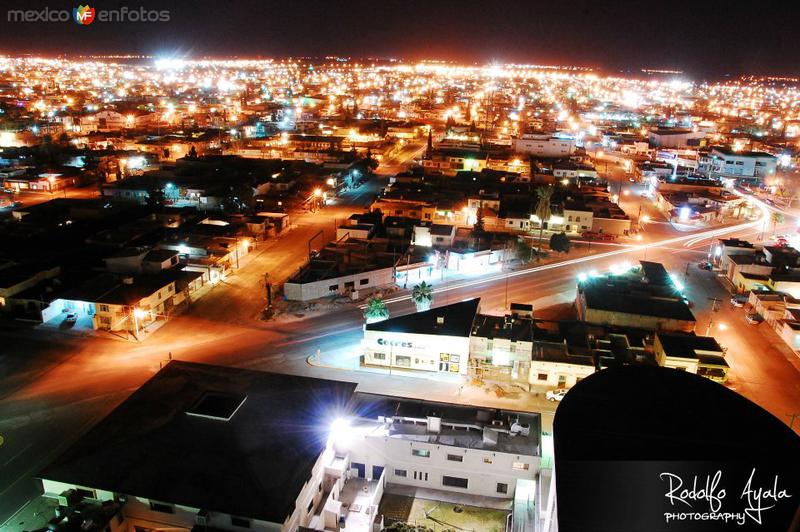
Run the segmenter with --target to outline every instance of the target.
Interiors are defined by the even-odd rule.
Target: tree
[[[389,317],[389,311],[386,305],[380,297],[373,297],[368,300],[364,313],[364,316],[368,324],[384,320]]]
[[[193,159],[197,159],[198,156],[197,153],[196,149],[194,145],[192,145],[188,154],[188,158]]]
[[[149,183],[146,202],[148,206],[157,209],[163,206],[164,202],[164,190],[159,180],[155,178],[152,178]]]
[[[476,239],[479,248],[482,240],[485,235],[485,228],[484,224],[482,207],[478,207],[476,214],[476,220],[474,224],[471,232],[471,236]]]
[[[524,263],[530,261],[532,254],[531,247],[527,245],[523,238],[518,238],[515,242],[515,253],[517,259]]]
[[[773,211],[771,215],[771,220],[773,228],[773,234],[775,231],[776,227],[784,222],[784,217],[783,213],[777,211]]]
[[[537,203],[535,213],[539,220],[539,246],[540,248],[543,234],[544,226],[550,218],[552,214],[551,207],[551,200],[553,193],[553,188],[549,186],[537,188],[536,192],[537,196]],[[537,261],[540,255],[537,252]]]
[[[433,301],[433,287],[424,281],[423,281],[413,287],[411,296],[418,312],[424,311],[430,309]]]
[[[570,240],[564,231],[560,233],[555,233],[551,236],[550,241],[550,248],[554,251],[559,252],[568,253],[570,249]]]

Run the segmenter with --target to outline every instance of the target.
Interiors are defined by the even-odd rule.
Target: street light
[[[138,336],[139,332],[139,320],[144,319],[148,314],[148,312],[142,309],[138,308],[134,308],[132,314],[134,321],[134,335],[138,341],[139,340]]]

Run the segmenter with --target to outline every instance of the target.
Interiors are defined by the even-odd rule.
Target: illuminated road
[[[0,395],[0,435],[5,439],[0,449],[0,522],[39,490],[33,476],[61,450],[157,371],[172,352],[173,358],[256,369],[357,381],[363,390],[397,395],[552,412],[552,405],[530,394],[516,399],[502,398],[457,381],[431,383],[428,379],[368,372],[312,367],[305,360],[319,349],[322,357],[354,357],[361,336],[362,324],[361,309],[349,304],[334,312],[281,322],[259,322],[252,317],[263,302],[261,291],[252,288],[267,267],[285,271],[292,268],[293,254],[308,243],[294,236],[272,246],[222,286],[194,304],[190,311],[166,324],[142,344],[55,332],[31,334],[27,329],[3,331],[8,346],[0,359],[0,373],[6,375]],[[547,317],[548,309],[571,312],[577,274],[592,269],[603,271],[622,258],[631,262],[645,258],[663,263],[672,272],[681,275],[698,320],[697,333],[703,334],[710,320],[711,297],[727,301],[727,290],[712,274],[692,266],[707,255],[708,240],[721,235],[751,238],[761,232],[760,221],[666,238],[653,227],[651,241],[633,245],[600,246],[592,243],[593,255],[574,257],[566,261],[478,278],[453,280],[436,286],[434,305],[441,305],[480,295],[483,312],[501,313],[510,302],[532,303],[538,315]],[[742,310],[723,305],[715,315],[712,332],[729,351],[727,356],[731,369],[731,387],[788,423],[788,414],[800,411],[800,359],[787,349],[768,326],[747,326]],[[413,304],[405,294],[389,299],[393,316],[413,311]],[[320,217],[306,216],[296,222],[332,226],[331,211],[322,210]]]

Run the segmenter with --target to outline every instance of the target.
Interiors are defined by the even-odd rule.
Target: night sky
[[[357,57],[394,57],[408,60],[441,59],[483,64],[491,61],[548,64],[577,64],[611,71],[655,68],[683,70],[695,78],[750,74],[800,75],[800,9],[797,2],[666,1],[512,0],[489,1],[349,0],[248,0],[229,2],[223,0],[91,2],[90,6],[100,9],[121,7],[171,10],[170,23],[105,23],[97,21],[87,27],[73,23],[8,23],[7,9],[35,8],[70,9],[79,2],[3,0],[0,27],[0,51],[4,53],[81,54],[133,53],[161,55],[271,57],[337,55]]]

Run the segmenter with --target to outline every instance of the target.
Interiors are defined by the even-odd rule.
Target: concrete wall
[[[617,312],[596,309],[586,308],[584,312],[584,321],[591,323],[627,327],[634,327],[657,330],[691,332],[694,330],[695,322],[651,316],[629,314]]]
[[[532,360],[529,375],[529,383],[533,385],[558,387],[560,383],[562,387],[569,388],[575,385],[579,380],[587,377],[595,372],[595,367],[568,363],[562,363],[538,360]],[[546,379],[540,379],[540,375],[546,375]],[[558,378],[563,376],[564,380],[560,382]]]
[[[629,219],[616,219],[592,217],[592,231],[597,232],[601,232],[606,234],[621,235],[630,230],[631,223]]]
[[[379,436],[358,436],[346,445],[351,457],[351,463],[364,463],[368,479],[371,475],[373,466],[385,467],[386,481],[391,483],[481,496],[509,499],[513,497],[517,479],[535,479],[540,467],[540,457],[532,455],[519,455],[487,450],[462,448],[439,444],[432,444]],[[447,486],[442,483],[442,476],[465,478],[469,481],[466,489]],[[414,448],[430,452],[428,457],[415,456],[411,453]],[[497,483],[507,484],[507,493],[497,493]],[[448,455],[461,456],[462,462],[449,460]],[[398,470],[406,471],[406,476],[397,475]],[[521,468],[527,465],[527,469],[515,469],[514,464]],[[355,474],[355,468],[350,473]]]
[[[284,294],[288,300],[308,301],[339,294],[343,295],[347,293],[345,283],[353,282],[353,290],[360,290],[389,287],[394,283],[394,268],[391,267],[317,281],[302,283],[285,282],[284,287]]]

